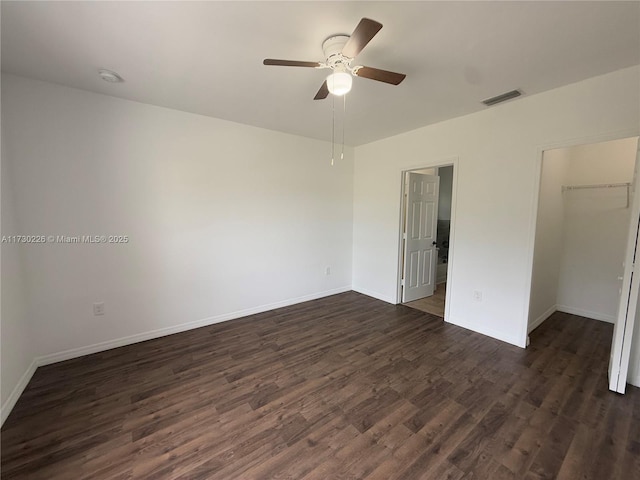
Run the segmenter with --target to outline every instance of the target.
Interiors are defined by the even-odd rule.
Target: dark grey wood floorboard
[[[394,306],[350,292],[39,368],[1,430],[1,479],[222,479],[305,479],[456,480],[547,479],[570,480],[640,479],[640,390],[631,386],[624,397],[607,391],[607,365],[612,332],[612,325],[562,313],[556,313],[532,334],[530,347],[524,350],[448,324],[437,317],[403,306]]]

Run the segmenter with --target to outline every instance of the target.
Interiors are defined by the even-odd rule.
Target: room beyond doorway
[[[436,285],[436,292],[431,296],[405,303],[404,305],[439,317],[444,319],[446,292],[446,283]]]

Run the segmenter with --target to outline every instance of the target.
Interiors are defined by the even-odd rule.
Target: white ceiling
[[[2,71],[79,88],[86,90],[324,140],[331,139],[331,98],[316,102],[312,99],[327,74],[326,70],[262,66],[265,57],[315,61],[322,60],[321,42],[330,34],[351,32],[361,17],[369,17],[385,25],[354,63],[405,73],[408,78],[397,87],[357,77],[347,99],[346,144],[358,145],[485,108],[479,101],[518,87],[528,95],[640,63],[640,2],[224,2],[1,2]],[[108,84],[97,77],[97,68],[113,69],[127,80],[122,84]],[[342,102],[336,100],[336,110],[341,110]]]

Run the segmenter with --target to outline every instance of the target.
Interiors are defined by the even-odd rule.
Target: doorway
[[[627,307],[621,306],[622,292],[629,298],[629,282],[625,285],[630,273],[624,266],[629,250],[630,230],[637,229],[638,218],[634,211],[634,172],[636,168],[637,137],[621,139],[547,150],[543,152],[535,238],[533,269],[529,310],[529,333],[557,311],[614,324],[611,335],[619,327],[621,310],[624,324]],[[632,372],[637,368],[632,362]]]
[[[446,295],[449,272],[453,194],[454,165],[450,164],[404,171],[402,176],[401,247],[399,267],[399,301],[409,307],[440,317],[445,318]]]

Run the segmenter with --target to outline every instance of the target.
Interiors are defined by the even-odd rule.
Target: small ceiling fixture
[[[104,81],[112,83],[120,83],[124,82],[124,80],[120,75],[115,72],[109,70],[103,69],[99,69],[98,72],[99,75]]]

